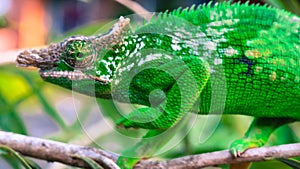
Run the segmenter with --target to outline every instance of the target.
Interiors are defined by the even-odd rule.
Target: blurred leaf
[[[21,71],[19,71],[19,74],[23,76],[23,77],[27,83],[31,88],[31,89],[40,102],[44,110],[61,128],[66,129],[67,127],[67,126],[62,118],[59,114],[48,101],[41,91],[41,90],[32,80],[29,75]]]
[[[101,167],[98,163],[91,159],[92,158],[77,156],[73,156],[84,161],[93,169],[103,169],[103,167]]]
[[[15,111],[14,106],[9,105],[9,104],[2,95],[0,92],[0,106],[2,109],[0,113],[0,128],[5,131],[9,131],[22,134],[26,134],[27,132],[24,124],[21,118],[17,112]]]
[[[282,158],[278,158],[277,160],[282,162],[283,163],[284,163],[293,168],[294,169],[300,169],[300,161],[298,161],[294,159],[288,159]]]
[[[28,164],[34,169],[42,169],[39,165],[32,160],[27,158],[25,158]]]
[[[20,162],[21,162],[22,166],[26,168],[27,169],[34,169],[27,160],[20,155],[15,151],[9,147],[4,145],[0,145],[0,150],[1,148],[2,152],[6,152],[7,154],[5,155],[9,155],[13,157]]]
[[[289,11],[299,16],[300,16],[300,2],[297,0],[287,0],[289,1],[285,0],[264,0],[265,2],[274,6],[278,8],[284,9]]]
[[[254,162],[252,164],[250,168],[251,169],[271,169],[269,168],[274,169],[291,169],[290,167],[283,163],[276,160],[270,160],[270,161]]]
[[[13,70],[16,70],[15,66],[8,65],[10,66],[1,66],[0,69],[0,92],[3,97],[10,103],[12,103],[16,101],[25,95],[26,95],[30,92],[30,88],[26,82],[21,76]]]
[[[0,16],[0,28],[5,27],[7,26],[7,22],[5,18],[2,16]]]

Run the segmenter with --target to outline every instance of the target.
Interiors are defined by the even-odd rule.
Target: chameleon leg
[[[231,154],[235,157],[241,156],[241,154],[250,148],[259,147],[263,146],[268,140],[269,137],[274,130],[283,125],[291,122],[296,121],[295,120],[288,118],[255,118],[245,135],[242,139],[239,139],[233,142],[230,147]]]
[[[161,87],[156,85],[157,88],[166,88],[164,91],[166,94],[164,102],[154,107],[140,108],[132,112],[126,116],[121,118],[117,121],[117,125],[127,128],[131,127],[134,128],[159,129],[168,129],[181,119],[185,113],[192,109],[200,94],[207,82],[209,77],[209,67],[207,63],[197,57],[193,56],[188,56],[190,57],[185,57],[179,60],[181,64],[176,65],[174,61],[171,64],[167,62],[162,66],[172,67],[174,70],[174,65],[177,66],[177,69],[182,71],[176,71],[176,74],[171,75],[177,79],[173,83],[166,87],[161,85]],[[159,79],[162,81],[165,79]]]
[[[149,130],[146,135],[141,139],[143,140],[139,142],[134,146],[130,148],[125,150],[122,152],[122,156],[119,157],[117,161],[118,166],[123,169],[131,169],[140,159],[140,157],[147,158],[151,157],[155,152],[158,149],[165,144],[165,142],[169,140],[170,139],[162,139],[158,140],[152,137],[154,137],[164,132],[166,130]]]
[[[178,73],[178,75],[176,78],[176,82],[167,88],[166,93],[166,97],[165,105],[159,105],[155,107],[140,108],[132,112],[125,117],[122,118],[116,123],[120,126],[128,127],[152,129],[146,135],[137,145],[124,151],[121,157],[118,158],[117,164],[122,168],[131,168],[138,162],[140,158],[149,157],[153,155],[153,153],[160,149],[161,146],[170,139],[170,137],[166,137],[153,140],[154,139],[146,139],[148,138],[160,134],[167,129],[171,127],[182,118],[185,113],[189,111],[197,100],[209,77],[209,68],[207,63],[196,57],[187,57],[180,60],[185,62],[183,66],[187,66],[187,69],[182,69],[183,71]],[[151,119],[154,117],[159,117],[152,121],[146,122],[139,122],[135,120],[143,119],[144,120]],[[163,111],[160,109],[164,107]],[[172,131],[172,136],[174,133]]]

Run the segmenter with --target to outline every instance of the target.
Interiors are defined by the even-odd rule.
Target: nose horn
[[[37,49],[33,49],[25,50],[19,53],[16,60],[17,65],[23,67],[30,67],[43,68],[47,68],[53,66],[54,63],[58,61],[62,51],[61,52],[61,48],[59,44],[52,44],[45,48]]]

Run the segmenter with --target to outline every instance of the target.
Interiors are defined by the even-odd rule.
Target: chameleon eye
[[[63,43],[64,48],[63,57],[64,60],[70,67],[75,68],[86,68],[92,64],[96,56],[96,53],[91,42],[85,37],[74,37],[67,39],[67,41]]]

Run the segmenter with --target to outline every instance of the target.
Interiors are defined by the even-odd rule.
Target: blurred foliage
[[[80,35],[85,36],[93,35],[101,32],[103,33],[110,29],[109,25],[110,26],[111,26],[113,22],[99,22],[101,23],[96,22],[98,23],[93,23],[86,25],[81,26],[70,31],[66,33],[62,36],[56,37],[50,37],[49,41],[52,42],[58,42],[65,38],[72,36]]]
[[[1,65],[0,68],[0,128],[1,130],[24,134],[31,133],[27,129],[24,119],[24,113],[28,114],[40,112],[32,110],[39,107],[44,114],[51,119],[59,129],[54,133],[45,133],[45,137],[65,142],[80,140],[87,136],[82,133],[82,126],[81,122],[87,122],[92,108],[91,103],[84,103],[84,106],[78,111],[77,116],[78,120],[67,123],[55,106],[64,96],[69,96],[71,92],[59,87],[43,82],[36,71],[30,71],[17,68],[13,65]],[[220,150],[227,149],[232,141],[242,136],[251,122],[251,118],[238,116],[224,116],[213,135],[208,140],[203,143],[195,144],[194,140],[198,139],[199,132],[197,128],[193,128],[189,135],[179,144],[173,149],[163,154],[161,158],[172,158],[189,154],[196,154]],[[276,145],[294,142],[299,142],[299,124],[293,124],[292,127],[286,126],[282,127],[273,134],[268,145]],[[73,35],[92,35],[100,29],[102,33],[108,30],[107,22],[102,22],[83,26],[67,33],[62,37],[54,37],[50,38],[51,42],[59,41],[66,37]],[[299,1],[293,0],[289,1],[281,0],[266,0],[264,1],[276,7],[286,9],[299,15],[300,8]],[[271,161],[254,163],[251,168],[260,169],[270,168],[277,169],[284,169],[290,168],[285,163],[291,162],[287,160],[283,163],[275,160]],[[114,121],[120,117],[114,105],[111,101],[98,99],[101,104],[106,116],[110,116]],[[19,160],[10,156],[5,153],[1,153],[2,158],[13,168],[18,168],[20,164]],[[110,134],[98,136],[100,141],[108,141],[104,138]],[[5,25],[5,19],[0,17],[0,27]],[[123,144],[121,140],[115,140],[116,144]],[[228,165],[222,165],[221,168],[228,168]],[[86,159],[92,166],[94,163]],[[177,132],[178,135],[186,133]],[[43,130],[45,126],[41,126],[41,130]],[[104,24],[107,27],[103,28]]]
[[[281,158],[277,159],[277,160],[282,162],[291,167],[294,169],[300,169],[300,161],[293,159],[286,159]]]
[[[82,160],[88,164],[91,169],[102,169],[104,168],[97,163],[97,162],[92,159],[87,157],[75,156],[74,157]]]
[[[7,26],[7,22],[5,18],[2,16],[0,16],[0,28]]]
[[[22,166],[26,169],[41,169],[36,163],[30,160],[25,157],[21,156],[20,154],[9,147],[1,145],[0,146],[0,155],[8,162],[9,162],[14,169],[18,169],[22,168]]]
[[[278,8],[284,9],[293,13],[299,16],[300,16],[300,1],[298,0],[264,0],[265,2],[274,6]]]

